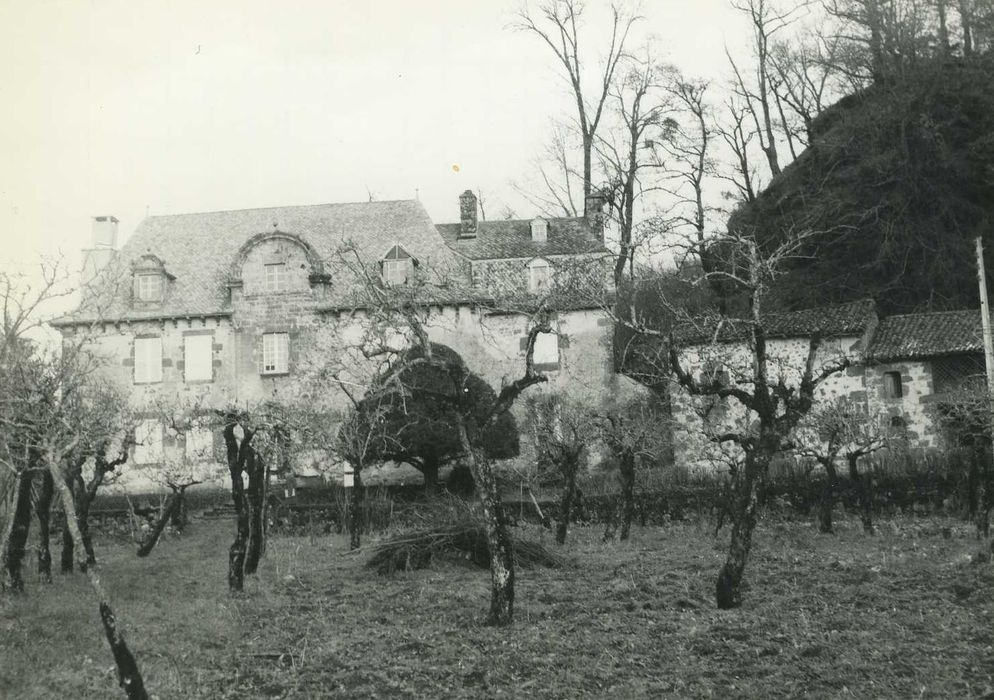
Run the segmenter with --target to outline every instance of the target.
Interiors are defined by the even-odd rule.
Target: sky
[[[0,269],[20,269],[61,250],[77,266],[81,249],[90,245],[92,216],[113,215],[120,219],[120,244],[146,215],[318,203],[419,198],[436,223],[458,220],[458,194],[467,188],[482,192],[491,212],[508,205],[524,218],[535,214],[508,183],[526,180],[555,120],[572,114],[569,92],[550,51],[534,36],[509,28],[521,0],[381,0],[377,2],[318,0],[279,3],[259,0],[0,0]],[[669,60],[690,75],[718,79],[725,74],[724,48],[744,45],[746,26],[725,0],[647,0],[640,32],[656,34]],[[590,0],[583,34],[594,55],[603,50],[607,29],[603,0]]]

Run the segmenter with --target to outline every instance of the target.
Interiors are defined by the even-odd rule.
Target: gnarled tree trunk
[[[73,495],[62,474],[58,472],[57,461],[50,460],[49,467],[53,482],[59,492],[61,502],[67,517],[67,526],[72,538],[77,544],[78,562],[80,570],[85,570],[90,583],[97,597],[101,621],[114,658],[117,671],[118,682],[130,700],[147,700],[148,695],[144,687],[144,682],[136,661],[126,643],[99,577],[95,566],[88,566],[85,549],[82,545],[82,536],[76,515]]]
[[[265,476],[267,472],[262,456],[252,449],[246,461],[246,470],[249,475],[249,485],[246,491],[249,513],[249,536],[245,562],[245,574],[252,574],[256,572],[264,548],[265,534],[265,528],[264,524],[265,510],[264,506],[266,490],[265,483]]]
[[[240,444],[233,433],[236,423],[232,422],[226,425],[223,431],[226,447],[227,459],[232,487],[232,497],[236,515],[236,536],[229,550],[229,563],[228,582],[230,592],[240,592],[243,588],[246,551],[249,538],[249,514],[250,508],[245,491],[242,473],[249,456],[254,452],[249,444],[252,434],[248,429],[243,428],[244,434]]]
[[[422,464],[422,469],[424,488],[425,494],[434,494],[438,492],[439,488],[439,472],[440,468],[439,463],[436,459],[425,459]]]
[[[354,484],[351,490],[349,506],[349,518],[350,550],[357,550],[361,545],[362,511],[364,496],[364,487],[361,477],[361,468],[356,468],[354,472]]]
[[[855,486],[857,492],[862,523],[865,533],[870,535],[874,534],[874,528],[872,514],[872,495],[868,478],[860,474],[858,467],[858,456],[854,455],[850,455],[847,459],[849,475]]]
[[[818,511],[819,513],[819,531],[824,534],[831,534],[833,531],[833,526],[832,517],[838,484],[838,475],[833,461],[830,457],[822,462],[826,472],[826,482],[821,495]]]
[[[16,477],[14,506],[4,543],[2,556],[3,566],[3,588],[16,592],[23,591],[22,565],[31,519],[31,497],[33,469],[27,468],[18,473]]]
[[[556,542],[561,545],[565,543],[568,528],[572,513],[577,490],[576,481],[579,464],[577,460],[570,459],[567,464],[563,464],[564,487],[559,510],[559,517],[556,532]]]
[[[635,455],[626,450],[622,455],[620,462],[621,508],[620,518],[621,524],[620,541],[626,541],[629,536],[634,510]]]
[[[718,609],[731,609],[741,605],[741,584],[751,545],[751,539],[757,518],[757,488],[760,477],[765,470],[771,455],[757,455],[754,451],[746,454],[744,468],[739,472],[731,509],[732,525],[731,539],[728,556],[719,574],[716,584],[716,601]]]
[[[460,415],[458,422],[459,438],[476,485],[484,515],[492,581],[490,610],[487,622],[493,625],[502,626],[510,624],[513,620],[514,578],[513,546],[502,501],[498,489],[491,463],[473,451],[467,432],[465,422]]]
[[[182,490],[178,490],[169,496],[157,521],[146,539],[141,545],[137,553],[137,557],[145,557],[149,555],[156,545],[167,523],[174,517],[177,510],[182,504]]]
[[[50,472],[46,470],[42,472],[40,485],[35,508],[39,526],[38,557],[38,572],[43,581],[51,583],[52,579],[51,566],[50,533],[50,517],[54,486]]]

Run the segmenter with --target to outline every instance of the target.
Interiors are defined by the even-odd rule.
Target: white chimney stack
[[[116,251],[118,226],[119,220],[113,216],[98,216],[93,218],[92,229],[92,247],[82,251],[83,259],[81,274],[81,287],[87,287],[108,264]]]

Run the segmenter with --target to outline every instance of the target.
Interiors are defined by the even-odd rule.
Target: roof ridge
[[[334,206],[377,204],[393,204],[403,202],[410,202],[421,203],[416,199],[395,199],[391,200],[358,201],[340,202],[328,202],[308,204],[280,205],[261,207],[250,207],[231,209],[208,210],[170,214],[158,214],[148,215],[145,219],[181,217],[186,216],[197,216],[207,214],[217,214],[295,208],[312,208]]]
[[[892,319],[916,317],[933,316],[969,313],[980,313],[980,307],[975,308],[961,309],[953,310],[935,311],[917,312],[902,314],[894,314],[884,317],[884,320]]]

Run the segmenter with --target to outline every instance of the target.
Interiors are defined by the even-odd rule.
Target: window
[[[528,266],[528,291],[531,293],[541,293],[547,291],[550,285],[550,265],[544,260],[537,260],[532,262]]]
[[[709,362],[706,362],[699,376],[699,383],[703,385],[709,385],[713,383],[720,387],[727,387],[731,385],[731,379],[729,374],[720,363]]]
[[[410,270],[410,260],[387,259],[383,261],[382,274],[383,282],[389,286],[399,286],[408,284]]]
[[[884,397],[890,399],[898,399],[903,397],[902,379],[901,372],[897,371],[883,372],[883,385]]]
[[[187,432],[185,436],[185,454],[188,461],[192,463],[200,463],[213,461],[213,433],[209,428],[201,427],[195,427]]]
[[[157,302],[162,300],[162,277],[158,274],[139,274],[137,280],[137,284],[138,300],[144,302]]]
[[[136,338],[134,342],[134,383],[138,384],[145,383],[156,383],[162,381],[162,340],[160,336],[150,338]]]
[[[287,290],[287,277],[286,266],[282,263],[276,263],[274,264],[266,264],[264,267],[264,290],[267,292],[277,292]]]
[[[545,219],[537,218],[532,220],[530,225],[531,233],[532,242],[547,242],[548,223]]]
[[[213,335],[186,335],[184,339],[184,378],[186,382],[203,381],[209,382],[213,380],[212,349],[213,343]]]
[[[157,420],[147,419],[138,423],[135,432],[135,445],[133,458],[134,464],[152,464],[160,462],[162,458],[162,426]]]
[[[533,361],[536,366],[546,365],[558,365],[560,360],[559,355],[559,336],[555,333],[538,333],[535,339]]]
[[[263,374],[280,374],[288,372],[288,333],[269,333],[263,335]]]

